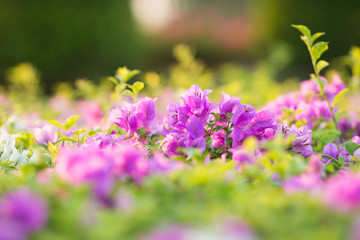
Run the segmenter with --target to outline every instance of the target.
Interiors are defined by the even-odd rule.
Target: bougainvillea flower
[[[360,207],[360,176],[358,173],[354,173],[349,171],[344,171],[330,178],[326,183],[323,194],[323,198],[326,204],[332,207],[341,211],[348,211]]]
[[[136,183],[140,183],[143,178],[148,172],[148,163],[146,158],[144,152],[135,147],[133,144],[128,144],[124,143],[122,144],[114,145],[107,149],[107,153],[114,158],[114,170],[115,175],[119,178],[124,178],[129,177],[133,179]]]
[[[6,194],[0,198],[0,239],[22,240],[27,239],[29,235],[44,228],[47,220],[47,205],[45,201],[39,196],[31,192],[27,189],[19,189]]]
[[[222,93],[222,99],[219,105],[220,117],[220,118],[225,119],[226,119],[226,114],[231,113],[232,113],[235,106],[239,103],[241,99],[237,97],[229,97],[231,96],[223,92]]]
[[[43,144],[47,144],[50,142],[52,143],[57,141],[58,137],[58,135],[56,127],[52,124],[44,124],[43,126],[39,127],[33,129],[34,136],[37,142]]]
[[[150,123],[155,119],[156,112],[155,114],[155,102],[157,99],[158,98],[151,99],[147,97],[143,97],[145,98],[139,98],[136,105],[136,115],[139,125],[145,128],[145,129],[149,129],[149,127]]]
[[[112,109],[109,115],[109,122],[115,124],[120,127],[127,131],[129,135],[132,135],[138,128],[138,124],[136,114],[136,105],[132,104],[125,103],[121,108],[117,107],[117,108]]]
[[[235,113],[231,119],[232,124],[233,123],[235,127],[244,127],[248,125],[251,121],[254,116],[256,115],[255,110],[255,109],[252,105],[248,104],[247,105],[237,104],[234,108],[233,112]]]
[[[62,149],[59,153],[55,163],[55,171],[58,176],[71,184],[84,184],[86,183],[92,185],[96,194],[100,197],[106,196],[112,188],[114,178],[113,171],[114,161],[113,156],[105,151],[100,150],[95,146],[90,145],[82,148]]]

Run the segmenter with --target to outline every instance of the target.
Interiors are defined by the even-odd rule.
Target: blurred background
[[[104,76],[113,75],[117,67],[126,66],[132,69],[166,71],[175,61],[172,50],[177,43],[186,43],[196,52],[196,56],[209,67],[216,68],[225,63],[229,62],[251,69],[265,61],[271,63],[275,73],[274,78],[280,82],[294,76],[303,79],[312,71],[307,50],[299,38],[299,33],[290,27],[291,23],[307,25],[314,32],[326,32],[325,40],[330,42],[330,50],[324,54],[324,59],[335,62],[341,56],[348,54],[351,46],[360,44],[360,0],[333,1],[323,0],[220,0],[74,0],[70,1],[56,0],[0,0],[0,83],[5,84],[9,68],[23,62],[32,63],[39,71],[41,84],[49,94],[55,83],[73,81],[80,78],[99,79]]]

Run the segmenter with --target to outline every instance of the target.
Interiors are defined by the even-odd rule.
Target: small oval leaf
[[[302,25],[290,25],[300,31],[305,37],[307,39],[302,38],[303,41],[306,42],[311,45],[311,32],[306,26]]]
[[[322,42],[319,42],[313,45],[311,49],[311,53],[315,62],[317,61],[326,50],[328,50],[328,43],[326,42],[320,41]]]
[[[320,60],[316,65],[316,70],[318,75],[322,70],[328,66],[329,66],[329,63],[323,60]]]
[[[344,89],[338,93],[335,97],[333,101],[333,106],[337,105],[335,104],[340,100],[338,99],[342,99],[340,98],[350,90],[347,88],[345,89]]]

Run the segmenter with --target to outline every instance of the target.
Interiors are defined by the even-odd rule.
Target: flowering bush
[[[201,239],[357,239],[358,233],[354,229],[359,224],[360,204],[360,179],[358,170],[360,155],[360,122],[358,106],[351,105],[360,97],[353,82],[348,87],[336,72],[326,77],[319,74],[329,64],[320,58],[328,43],[316,41],[322,34],[312,34],[306,27],[297,25],[308,48],[314,69],[311,79],[301,82],[300,90],[283,94],[265,104],[259,105],[259,101],[247,102],[261,90],[254,87],[248,94],[232,96],[225,92],[220,93],[214,83],[189,82],[187,91],[158,86],[149,80],[161,78],[154,73],[144,75],[149,88],[141,81],[134,81],[139,72],[121,68],[105,83],[98,85],[82,80],[78,81],[74,90],[62,85],[63,90],[50,98],[38,95],[39,91],[19,89],[32,96],[26,101],[12,92],[2,95],[0,147],[0,239],[54,239]],[[184,79],[207,79],[202,71],[178,67],[169,74],[169,85],[182,74]],[[153,99],[140,91],[157,93]],[[33,89],[40,88],[35,80]],[[358,75],[348,81],[358,81]],[[352,67],[360,67],[354,62]]]

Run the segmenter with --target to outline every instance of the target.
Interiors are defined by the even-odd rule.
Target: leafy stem
[[[324,92],[324,82],[320,78],[320,72],[330,64],[324,60],[320,60],[321,55],[328,49],[328,43],[323,41],[314,43],[318,38],[326,34],[321,32],[320,33],[316,33],[312,35],[310,30],[306,26],[300,25],[292,25],[292,27],[296,28],[303,34],[300,38],[306,45],[310,55],[312,64],[314,71],[312,78],[314,78],[319,87],[321,96],[325,99],[330,110],[332,120],[335,126],[340,132],[339,137],[340,141],[343,142],[343,137],[341,132],[338,126],[336,118],[333,107],[330,102],[328,98]]]

